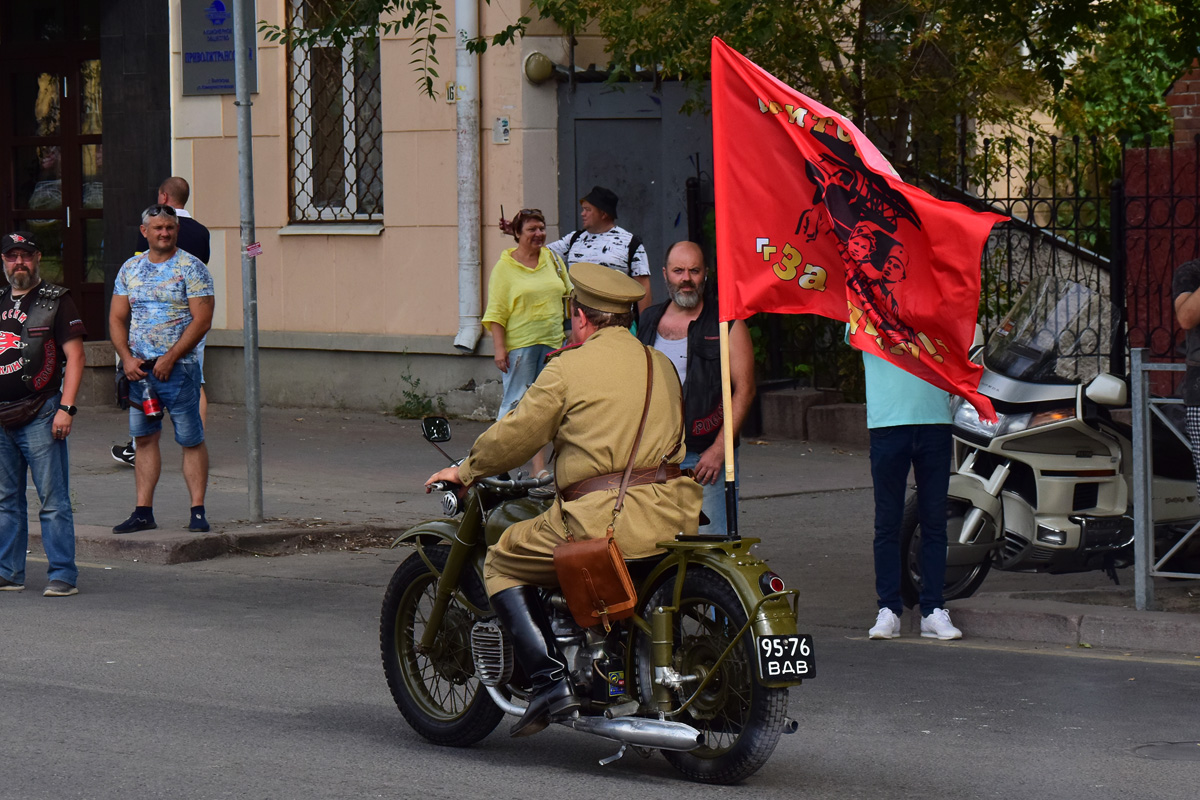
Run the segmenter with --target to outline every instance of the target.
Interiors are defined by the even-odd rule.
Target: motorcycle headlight
[[[1075,410],[1072,406],[1038,413],[1007,414],[997,413],[997,423],[989,423],[980,419],[976,410],[970,403],[963,401],[958,403],[954,411],[953,424],[968,433],[989,439],[1009,435],[1075,418]]]
[[[957,407],[953,411],[953,425],[967,433],[980,437],[988,439],[995,437],[1008,416],[998,413],[998,421],[994,423],[984,421],[980,418],[976,409],[968,402],[958,398]]]

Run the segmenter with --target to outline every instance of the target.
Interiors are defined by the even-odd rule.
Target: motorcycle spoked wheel
[[[916,495],[912,493],[906,500],[902,519],[900,549],[902,562],[901,579],[901,597],[905,606],[912,608],[918,606],[921,586],[920,561],[921,540]],[[991,557],[973,565],[947,567],[944,581],[943,596],[945,601],[969,597],[974,594],[987,576],[992,566]],[[949,540],[956,540],[970,508],[969,504],[961,500],[948,499],[947,504],[947,531]],[[985,519],[984,525],[994,524]]]
[[[423,654],[416,652],[436,596],[436,577],[418,554],[413,554],[396,569],[385,594],[381,613],[380,640],[383,663],[389,689],[400,711],[412,728],[431,742],[449,746],[468,746],[486,737],[499,723],[503,715],[476,676],[471,650],[470,633],[477,618],[454,598],[450,602],[431,652]],[[473,574],[469,572],[465,590],[473,603],[486,607],[486,595]],[[445,566],[449,549],[444,546],[426,546],[424,552],[440,571]]]
[[[757,678],[757,657],[751,629],[742,637],[733,653],[718,668],[718,675],[684,713],[671,719],[694,726],[704,737],[700,747],[690,752],[662,751],[668,763],[691,779],[710,784],[732,784],[758,771],[775,749],[783,729],[788,701],[787,688],[765,688]],[[747,620],[742,603],[728,582],[709,569],[693,568],[687,571],[673,633],[673,668],[681,674],[705,676]],[[639,634],[635,647],[635,668],[643,703],[652,703],[653,670],[649,635]],[[648,620],[653,607],[671,604],[675,581],[674,577],[658,588],[642,606],[642,616]],[[677,707],[695,691],[686,687],[673,693]]]

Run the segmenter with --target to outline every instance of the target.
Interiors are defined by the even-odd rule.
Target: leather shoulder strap
[[[653,371],[651,349],[643,344],[647,367],[647,384],[645,401],[642,415],[629,459],[623,475],[614,509],[614,521],[617,514],[621,511],[631,475],[635,464],[636,455],[639,449],[647,419],[652,394],[653,382]],[[612,535],[612,526],[610,526],[607,534]]]

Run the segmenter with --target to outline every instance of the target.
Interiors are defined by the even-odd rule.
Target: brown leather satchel
[[[584,629],[603,623],[606,631],[611,630],[611,623],[634,615],[637,599],[636,590],[619,546],[613,537],[615,524],[622,508],[647,419],[653,384],[651,350],[645,346],[647,365],[647,385],[644,409],[630,457],[622,478],[613,512],[613,517],[605,536],[577,542],[568,531],[567,542],[555,548],[553,559],[560,586],[576,623]]]

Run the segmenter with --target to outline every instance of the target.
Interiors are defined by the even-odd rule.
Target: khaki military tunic
[[[479,437],[459,471],[464,484],[520,466],[547,442],[553,440],[557,454],[556,482],[560,488],[594,476],[624,471],[636,436],[645,399],[646,363],[643,346],[624,328],[606,327],[594,333],[583,345],[553,358],[513,411]],[[592,492],[571,502],[558,501],[538,517],[512,525],[490,551],[484,564],[488,595],[519,585],[557,586],[551,555],[569,531],[577,540],[605,536],[618,490]],[[702,488],[690,478],[682,477],[668,483],[630,486],[614,534],[626,558],[643,558],[657,552],[656,542],[673,539],[679,533],[695,535],[702,501]],[[670,463],[683,460],[681,388],[674,367],[664,355],[652,349],[654,383],[648,418],[634,467],[652,467],[673,450]]]

